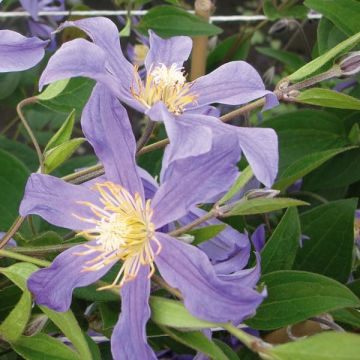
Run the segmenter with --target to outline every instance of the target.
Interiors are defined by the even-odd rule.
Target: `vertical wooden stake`
[[[199,77],[204,75],[206,72],[206,64],[208,49],[208,36],[197,36],[193,38],[193,45],[191,63],[191,80],[194,80]],[[214,8],[213,4],[211,0],[196,0],[194,6],[196,15],[205,19],[208,21],[212,13]]]

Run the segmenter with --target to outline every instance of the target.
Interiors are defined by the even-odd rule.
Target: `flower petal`
[[[149,110],[145,113],[154,121],[163,121],[166,129],[167,134],[170,140],[170,144],[166,148],[164,155],[162,167],[162,173],[166,169],[169,163],[178,159],[199,155],[207,152],[211,149],[212,143],[212,132],[210,128],[204,126],[204,124],[196,119],[197,118],[189,120],[185,117],[176,116],[168,111],[164,103],[158,102]]]
[[[267,186],[271,187],[276,177],[278,169],[279,154],[278,153],[278,141],[276,133],[273,129],[267,128],[254,128],[238,127],[221,122],[219,119],[209,116],[198,114],[185,113],[180,118],[181,122],[196,123],[202,124],[203,128],[209,127],[214,135],[212,136],[217,136],[220,134],[236,135],[238,139],[238,144],[240,148],[244,153],[257,179]]]
[[[16,32],[8,30],[0,30],[0,56],[1,60],[0,65],[0,72],[5,72],[22,71],[31,68],[41,61],[44,55],[44,49],[48,43],[48,41],[43,41],[35,37],[27,38]]]
[[[42,89],[44,85],[57,81],[73,77],[77,77],[81,76],[90,78],[104,83],[111,88],[113,92],[119,94],[119,89],[116,80],[106,69],[106,63],[107,61],[106,54],[101,48],[86,40],[82,39],[76,39],[72,41],[64,43],[60,48],[50,59],[39,80],[39,88]]]
[[[50,223],[54,225],[75,230],[84,230],[93,226],[93,224],[88,223],[77,218],[76,216],[87,218],[93,218],[94,216],[87,206],[78,203],[81,201],[89,201],[95,204],[98,204],[98,195],[86,187],[79,185],[73,185],[53,176],[40,174],[32,174],[28,180],[25,190],[24,198],[21,203],[19,212],[21,216],[35,214],[40,216]]]
[[[198,94],[197,103],[195,108],[214,103],[221,103],[231,105],[238,105],[245,104],[251,101],[272,93],[266,90],[263,82],[257,71],[249,64],[243,61],[234,61],[223,65],[209,74],[195,80],[191,89],[192,93]]]
[[[39,0],[20,0],[21,5],[25,10],[29,12],[31,16],[34,20],[38,20],[39,5]]]
[[[168,67],[175,63],[178,67],[182,67],[184,62],[188,59],[192,48],[192,41],[190,37],[184,36],[178,36],[172,37],[168,39],[164,39],[160,37],[150,30],[149,35],[150,49],[145,60],[145,66],[148,72],[153,67],[163,64]]]
[[[278,148],[278,141],[276,132],[272,129],[268,128],[253,128],[237,127],[235,128],[230,125],[226,126],[230,129],[236,129],[236,133],[238,137],[240,147],[249,163],[257,179],[267,187],[271,187],[275,180],[278,170],[279,155]]]
[[[133,79],[133,66],[123,55],[120,44],[119,32],[114,22],[105,17],[93,17],[74,21],[65,21],[59,28],[59,30],[69,27],[77,27],[84,31],[91,39],[95,45],[99,46],[106,54],[107,61],[111,69],[111,73],[116,74],[120,81],[122,86],[129,90]]]
[[[256,228],[251,237],[251,240],[253,244],[256,251],[260,253],[262,250],[265,244],[265,224],[261,224]]]
[[[235,151],[237,143],[237,139],[233,135],[229,134],[225,136],[218,136],[213,138],[213,145],[210,151],[204,154],[197,156],[192,156],[170,162],[162,174],[162,184],[155,195],[152,203],[154,211],[153,218],[153,222],[157,228],[185,216],[194,205],[207,201],[218,194],[227,189],[232,185],[238,174],[237,163],[239,159],[239,152]]]
[[[104,276],[113,265],[112,263],[97,271],[83,271],[86,262],[90,261],[99,255],[98,252],[85,255],[77,255],[80,253],[85,252],[89,249],[83,245],[78,245],[67,250],[58,255],[49,267],[37,271],[31,275],[27,283],[29,289],[33,294],[38,305],[44,305],[56,311],[63,312],[68,310],[71,304],[73,290],[77,287],[82,287],[91,284]],[[88,243],[89,245],[96,243],[93,241]]]
[[[220,279],[225,280],[223,281],[237,282],[243,286],[251,287],[251,288],[255,287],[259,280],[261,275],[261,261],[259,253],[255,253],[256,259],[256,263],[255,267],[249,269],[241,270],[235,272],[231,274],[220,274],[218,275]]]
[[[126,110],[104,85],[96,85],[86,106],[84,109],[81,121],[84,134],[93,147],[97,155],[104,166],[107,179],[121,185],[133,194],[136,192],[143,194],[143,187],[137,169],[135,160],[136,144],[129,119]]]
[[[247,264],[250,253],[250,242],[248,236],[237,231],[230,226],[216,219],[211,219],[198,226],[201,227],[212,225],[217,225],[221,224],[226,225],[225,229],[212,239],[201,244],[199,246],[208,256],[211,260],[217,262],[226,260],[236,254],[241,254],[242,260],[241,259],[242,267],[238,263],[236,270],[243,268]],[[195,207],[184,217],[178,220],[181,225],[185,225],[208,213],[201,209]]]
[[[150,291],[149,268],[146,266],[142,266],[136,278],[124,284],[121,290],[121,297],[122,301],[121,308],[121,314],[112,334],[111,343],[112,354],[114,359],[130,360],[141,359],[148,360],[156,359],[155,354],[147,342],[146,335],[146,324],[150,316],[150,308],[148,302]]]
[[[156,259],[156,263],[163,278],[173,287],[179,289],[184,298],[184,303],[188,310],[195,316],[204,320],[216,322],[226,322],[230,321],[237,325],[246,318],[255,313],[256,308],[263,301],[263,295],[250,288],[243,286],[238,282],[223,281],[216,274],[213,267],[205,254],[200,250],[193,246],[181,242],[165,234],[159,233],[155,233],[162,245],[162,250]]]

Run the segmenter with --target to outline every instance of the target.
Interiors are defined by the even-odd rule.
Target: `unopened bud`
[[[252,190],[248,191],[245,195],[245,198],[249,200],[257,198],[273,198],[277,196],[280,192],[279,190],[267,189],[254,189],[256,190]]]
[[[360,70],[360,51],[355,51],[357,52],[351,52],[349,53],[344,57],[340,60],[339,65],[341,71],[341,75],[349,76],[358,73]]]

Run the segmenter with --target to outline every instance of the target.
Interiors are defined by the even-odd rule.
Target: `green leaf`
[[[195,36],[211,36],[216,35],[222,32],[222,29],[212,24],[197,16],[193,15],[182,9],[172,6],[164,5],[162,6],[156,6],[151,8],[147,14],[143,16],[138,26],[139,30],[147,34],[148,30],[154,30],[159,36],[168,37],[180,35]]]
[[[324,17],[320,19],[317,31],[317,35],[318,49],[320,55],[321,55],[328,51],[347,38],[347,35],[334,25],[334,24]]]
[[[331,314],[336,322],[338,322],[346,324],[353,326],[357,328],[360,328],[360,314],[358,310],[356,309],[342,309],[331,312]]]
[[[27,145],[14,140],[9,139],[2,135],[0,135],[0,146],[1,150],[4,150],[16,157],[19,160],[32,172],[36,172],[39,166],[38,159],[35,151]]]
[[[191,230],[188,233],[189,235],[194,236],[194,241],[191,243],[194,245],[198,245],[215,237],[216,236],[225,229],[226,225],[227,224],[214,224],[216,225],[211,225]]]
[[[351,144],[355,146],[356,145],[360,145],[360,128],[358,123],[355,123],[352,127],[349,133],[348,137]]]
[[[10,280],[15,284],[23,291],[27,291],[27,286],[26,282],[28,277],[35,271],[39,268],[35,265],[28,263],[20,262],[22,263],[15,263],[15,264],[5,268],[0,268],[0,273],[7,277]]]
[[[357,33],[346,40],[337,45],[327,52],[319,57],[308,63],[286,78],[290,81],[295,82],[301,80],[312,75],[321,68],[335,58],[351,50],[354,46],[358,44],[360,40],[360,33]]]
[[[22,335],[29,320],[31,313],[32,299],[31,295],[29,291],[25,291],[22,295],[19,301],[15,307],[7,317],[0,325],[0,333],[3,338],[9,342],[15,342]]]
[[[9,73],[1,73],[0,76],[0,81],[1,85],[0,90],[0,100],[6,99],[8,97],[14,93],[20,82],[21,77],[21,73],[19,72],[13,72]]]
[[[348,95],[335,91],[327,89],[319,88],[312,88],[302,91],[296,98],[296,102],[302,103],[320,106],[335,108],[356,110],[360,110],[360,100]]]
[[[54,135],[50,140],[45,148],[45,152],[58,146],[69,140],[70,140],[74,125],[75,121],[75,110],[73,110],[69,115],[61,127]]]
[[[29,171],[23,163],[12,155],[4,151],[0,150],[0,227],[0,231],[7,231],[10,227],[17,216],[20,203],[22,199],[25,186],[27,180],[30,175]]]
[[[287,65],[293,70],[295,70],[299,68],[305,64],[305,61],[299,56],[298,55],[291,52],[279,49],[275,49],[267,47],[256,47],[256,50],[260,53],[279,61]]]
[[[22,336],[17,342],[12,344],[13,349],[26,360],[37,360],[41,359],[52,360],[80,360],[80,357],[66,345],[43,333],[39,333],[35,335],[30,337]]]
[[[162,326],[160,326],[163,330],[173,338],[181,343],[194,349],[208,356],[212,359],[223,360],[229,360],[222,351],[214,342],[207,338],[204,334],[199,331],[183,332],[178,330],[172,329]]]
[[[218,201],[219,205],[221,205],[225,203],[234,197],[253,177],[253,173],[251,167],[249,166],[242,171],[228,192]]]
[[[251,200],[242,199],[228,212],[223,216],[248,215],[258,214],[270,212],[277,210],[294,206],[308,205],[308,203],[299,200],[288,198],[269,198],[271,199],[263,198],[249,199]]]
[[[307,155],[296,161],[295,161],[284,170],[279,177],[279,179],[273,186],[274,189],[282,190],[289,186],[297,180],[308,174],[312,171],[320,166],[330,159],[337,155],[349,150],[353,149],[353,147],[347,147],[345,148],[328,150]]]
[[[84,106],[85,106],[94,86],[95,82],[94,80],[85,78],[72,78],[58,81],[49,85],[42,93],[37,96],[40,104],[52,110],[68,113],[74,110],[78,113],[81,113]]]
[[[215,338],[211,340],[222,350],[222,351],[226,356],[228,360],[239,360],[239,358],[235,352],[227,344],[222,341],[218,339]]]
[[[351,270],[354,241],[354,219],[357,202],[356,199],[346,199],[325,204],[317,207],[302,214],[300,218],[301,220],[303,234],[309,236],[310,240],[306,241],[301,249],[299,249],[295,262],[296,269],[309,271],[322,274],[333,278],[341,282],[346,282],[349,278]]]
[[[269,240],[267,241],[265,246],[261,253],[261,263],[262,273],[264,274],[278,270],[291,270],[299,245],[301,233],[300,223],[297,209],[293,206],[292,208],[288,208]]]
[[[45,171],[46,173],[50,173],[71,157],[71,156],[85,140],[84,138],[76,138],[64,142],[61,144],[53,148],[45,153],[45,161],[44,159]]]
[[[360,164],[359,160],[360,156],[360,150],[357,146],[357,148],[338,154],[334,158],[327,162],[304,178],[302,189],[312,191],[327,189],[338,188],[343,186],[347,186],[360,180]]]
[[[277,271],[263,276],[261,280],[265,283],[268,292],[268,296],[257,310],[255,317],[246,321],[249,326],[260,330],[270,330],[282,327],[302,321],[325,312],[343,308],[360,306],[359,300],[348,288],[334,280],[321,275],[307,272],[297,271]]]
[[[275,20],[281,17],[281,16],[278,11],[278,10],[274,5],[272,0],[264,0],[263,3],[263,11],[269,20]]]
[[[350,36],[359,32],[360,30],[360,3],[355,0],[305,0],[304,5],[310,8],[319,12],[332,21],[337,27]]]
[[[204,329],[218,326],[218,324],[213,323],[198,319],[191,315],[184,306],[181,302],[160,297],[153,296],[150,298],[151,316],[153,321],[160,325],[174,327],[174,328],[191,329]]]
[[[39,306],[42,311],[53,321],[69,340],[70,340],[81,356],[81,359],[91,359],[91,355],[89,351],[88,345],[83,333],[74,315],[70,310],[62,313],[51,310],[44,306]],[[27,292],[27,287],[26,282],[28,278],[34,271],[38,270],[38,267],[32,264],[26,263],[18,263],[6,268],[0,268],[0,273],[4,274],[7,277],[24,291]]]
[[[292,342],[272,348],[268,352],[275,360],[354,360],[358,360],[360,351],[360,336],[352,333],[330,332],[330,331],[312,336],[304,340]]]
[[[81,359],[92,359],[91,353],[89,349],[88,343],[74,315],[71,310],[64,312],[58,312],[51,310],[45,306],[38,306],[49,318],[64,334],[71,342],[79,354]]]

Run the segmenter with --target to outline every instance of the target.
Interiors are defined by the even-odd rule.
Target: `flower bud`
[[[360,51],[355,51],[357,52],[351,52],[349,53],[344,57],[340,60],[339,65],[341,71],[341,75],[349,76],[358,73],[360,70]]]
[[[277,196],[280,192],[279,190],[267,189],[254,189],[256,190],[251,190],[246,193],[245,196],[246,199],[249,200],[257,198],[273,198]]]

